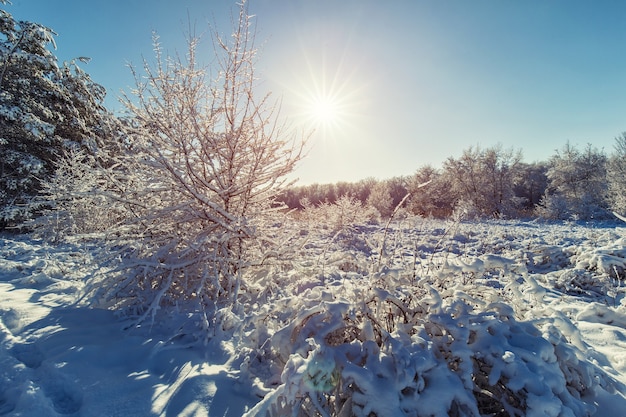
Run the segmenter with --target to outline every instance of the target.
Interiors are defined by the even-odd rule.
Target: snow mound
[[[386,416],[479,415],[574,416],[590,415],[596,410],[591,399],[602,388],[613,390],[611,384],[599,369],[585,361],[583,352],[565,342],[565,336],[551,323],[546,334],[532,322],[518,321],[509,305],[496,303],[477,308],[468,304],[464,296],[443,298],[432,288],[429,296],[412,305],[388,292],[373,289],[361,303],[324,300],[322,292],[308,294],[312,307],[302,311],[296,319],[278,331],[265,342],[265,357],[255,363],[265,375],[273,365],[284,363],[278,385],[245,416],[255,416],[318,413],[322,415]]]

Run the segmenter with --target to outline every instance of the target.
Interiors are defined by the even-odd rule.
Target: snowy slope
[[[359,382],[361,396],[379,399],[376,406],[363,399],[363,409],[382,415],[419,415],[399,411],[415,397],[424,409],[441,416],[439,392],[469,402],[462,382],[450,380],[447,369],[437,367],[438,356],[416,358],[414,347],[423,342],[396,327],[386,348],[360,343],[369,337],[376,341],[376,329],[355,319],[354,336],[322,317],[337,317],[339,322],[354,312],[355,295],[375,291],[380,300],[391,302],[402,292],[402,279],[428,280],[433,298],[451,288],[466,299],[473,295],[467,288],[479,288],[478,294],[490,294],[514,305],[517,318],[512,330],[522,332],[507,339],[483,336],[473,343],[484,352],[503,349],[493,367],[503,367],[499,372],[506,374],[516,367],[518,376],[537,377],[521,373],[519,356],[530,355],[524,362],[530,368],[551,362],[530,357],[545,347],[547,359],[553,354],[545,336],[558,327],[557,336],[568,340],[552,342],[570,356],[567,363],[579,363],[584,372],[595,372],[603,382],[596,388],[589,410],[597,415],[614,416],[626,415],[626,312],[622,279],[626,265],[626,233],[618,224],[588,225],[569,223],[549,224],[530,222],[452,223],[410,219],[394,223],[386,235],[380,226],[357,227],[340,236],[315,227],[300,234],[306,240],[289,263],[257,271],[249,277],[248,292],[250,299],[267,301],[249,308],[241,332],[222,332],[205,346],[174,329],[184,318],[172,313],[139,328],[130,326],[110,311],[87,307],[77,302],[85,282],[98,267],[93,257],[99,247],[88,243],[53,245],[40,240],[6,235],[0,241],[0,416],[239,416],[278,408],[272,399],[289,399],[289,392],[309,395],[314,406],[313,381],[321,402],[336,387],[340,378],[357,381],[371,370],[400,379]],[[400,383],[401,375],[389,369],[389,357],[420,369],[425,380],[415,386],[417,391],[398,397],[391,385]],[[488,330],[492,319],[501,317],[486,308],[470,315],[466,325]],[[537,393],[544,415],[557,415],[568,399],[551,405]],[[460,318],[430,311],[429,320],[439,317],[441,327],[458,325]],[[362,355],[367,365],[358,366],[344,358]],[[288,362],[276,368],[283,346]],[[353,340],[351,344],[334,343],[333,338]],[[456,346],[458,355],[472,353]],[[275,362],[255,363],[266,356]],[[274,346],[269,354],[258,346]],[[498,380],[495,369],[488,377]],[[316,374],[309,373],[314,361]],[[534,325],[543,335],[533,333]]]

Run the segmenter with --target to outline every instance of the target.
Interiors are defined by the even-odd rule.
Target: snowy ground
[[[268,398],[288,390],[289,372],[283,372],[282,381],[269,371],[268,380],[262,381],[258,369],[250,379],[252,365],[242,360],[242,338],[222,333],[203,346],[182,337],[170,338],[174,333],[167,320],[143,327],[126,329],[127,325],[110,311],[88,308],[76,302],[88,277],[98,268],[92,257],[99,247],[84,243],[53,245],[37,239],[7,235],[0,237],[0,416],[240,416],[252,409],[266,393]],[[626,311],[622,278],[626,276],[626,231],[617,224],[594,224],[522,222],[454,223],[411,219],[397,222],[385,234],[382,226],[360,227],[341,237],[322,229],[300,230],[304,243],[293,250],[295,257],[280,269],[257,272],[249,285],[278,298],[264,308],[281,305],[303,311],[312,307],[315,297],[341,299],[343,292],[356,291],[356,282],[367,280],[370,288],[379,277],[392,280],[403,274],[417,281],[421,277],[435,277],[441,282],[459,282],[499,294],[506,300],[507,286],[522,265],[530,278],[521,290],[530,304],[517,313],[536,319],[542,314],[561,321],[561,331],[591,366],[603,372],[614,391],[599,389],[594,400],[596,416],[626,416]],[[286,322],[285,311],[266,312],[269,319]],[[288,285],[272,281],[272,271],[280,271],[280,280],[290,279]],[[504,352],[505,363],[515,361],[515,352]],[[248,331],[244,337],[258,337],[257,333]],[[264,306],[256,306],[255,310],[262,313]],[[535,295],[538,305],[530,305]],[[571,323],[575,328],[564,331]]]

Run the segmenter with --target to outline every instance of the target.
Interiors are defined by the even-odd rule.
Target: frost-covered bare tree
[[[513,190],[516,177],[518,173],[518,168],[522,158],[520,151],[506,150],[499,146],[483,149],[479,147],[470,147],[457,159],[451,157],[445,161],[443,170],[451,185],[451,191],[461,204],[471,206],[477,215],[489,216],[514,215],[518,205],[515,199]]]
[[[546,192],[538,211],[543,217],[559,219],[585,219],[600,218],[607,215],[607,158],[604,152],[588,144],[583,152],[568,142],[564,147],[556,152],[550,160],[547,173],[548,185]]]
[[[626,214],[626,131],[615,139],[615,145],[614,153],[611,154],[607,162],[607,172],[608,196],[611,209],[621,215]]]
[[[142,320],[166,305],[180,305],[187,301],[195,304],[194,311],[203,313],[205,322],[216,309],[236,305],[244,268],[254,260],[248,248],[250,243],[260,238],[263,216],[275,209],[275,198],[286,184],[285,177],[301,158],[305,139],[278,121],[278,106],[268,95],[258,95],[255,68],[257,52],[252,21],[244,1],[234,16],[232,37],[224,38],[216,31],[213,37],[216,67],[213,72],[199,64],[197,57],[199,38],[189,35],[186,56],[165,56],[156,36],[154,40],[156,63],[144,62],[143,75],[135,69],[136,85],[134,95],[123,99],[134,121],[128,137],[130,151],[121,163],[139,185],[115,197],[128,206],[130,220],[119,233],[125,241],[123,248],[126,271],[104,282],[106,292],[95,296],[133,308],[127,310]]]
[[[381,217],[386,219],[391,216],[394,208],[393,206],[393,200],[391,193],[390,184],[386,181],[377,181],[372,187],[366,202],[377,210]]]
[[[519,174],[514,186],[515,196],[521,200],[521,207],[524,212],[528,213],[532,213],[543,197],[546,189],[548,180],[546,174],[549,166],[544,162],[534,162],[532,163],[521,163],[519,167]]]
[[[408,190],[411,194],[411,198],[408,204],[408,208],[412,213],[420,216],[429,217],[444,218],[450,216],[453,210],[455,201],[451,189],[451,185],[448,177],[442,175],[441,171],[429,165],[426,165],[417,170],[413,176],[408,181]]]

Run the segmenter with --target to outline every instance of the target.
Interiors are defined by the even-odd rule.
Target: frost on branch
[[[136,79],[135,97],[126,97],[125,103],[132,116],[127,130],[129,149],[120,157],[118,165],[126,170],[121,176],[132,177],[133,187],[121,189],[115,197],[129,209],[128,219],[112,242],[122,259],[115,276],[102,280],[103,290],[93,289],[96,300],[123,307],[125,311],[141,321],[154,316],[160,308],[177,306],[199,312],[203,327],[207,329],[216,309],[236,307],[243,273],[248,265],[256,261],[249,249],[263,234],[265,217],[276,210],[275,198],[285,184],[285,177],[301,157],[303,144],[294,132],[278,122],[278,109],[268,95],[260,96],[256,93],[255,61],[256,57],[253,28],[244,2],[238,11],[232,37],[224,39],[217,34],[213,37],[217,67],[208,69],[201,66],[196,59],[199,39],[190,35],[186,56],[165,56],[156,35],[154,39],[156,64],[144,63],[143,74],[133,68]],[[96,279],[94,288],[101,284]]]

